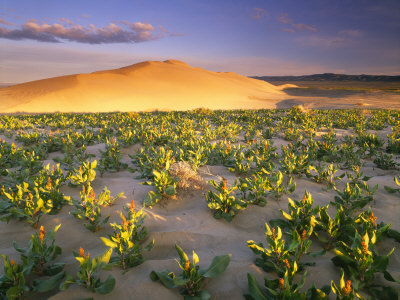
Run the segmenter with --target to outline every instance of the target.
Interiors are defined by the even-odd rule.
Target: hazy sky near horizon
[[[117,0],[109,1],[79,0],[60,1],[50,0],[0,0],[0,83],[15,83],[68,74],[89,72],[126,66],[145,60],[160,60],[173,59],[182,60],[194,66],[216,71],[231,71],[246,75],[298,75],[329,72],[351,74],[381,74],[400,75],[400,1],[396,0],[302,0],[136,0]]]

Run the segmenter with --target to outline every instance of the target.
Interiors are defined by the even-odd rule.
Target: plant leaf
[[[231,256],[230,254],[228,255],[215,256],[210,266],[203,274],[204,277],[209,278],[214,278],[218,276],[224,272],[228,266],[230,262],[230,258]]]

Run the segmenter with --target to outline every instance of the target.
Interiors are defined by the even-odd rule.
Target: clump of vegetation
[[[101,294],[108,294],[114,289],[115,285],[115,278],[110,274],[105,281],[101,280],[98,275],[99,271],[104,270],[109,270],[113,267],[109,263],[112,253],[112,248],[110,248],[102,254],[94,258],[90,259],[90,253],[85,253],[84,249],[80,247],[79,253],[73,252],[75,259],[79,262],[80,268],[75,278],[73,275],[67,275],[66,279],[60,286],[61,290],[66,290],[70,285],[76,284],[84,287],[93,292]]]
[[[193,251],[192,259],[191,261],[179,245],[175,244],[175,248],[179,255],[179,260],[176,260],[182,272],[180,275],[176,275],[168,270],[156,271],[151,271],[150,278],[154,281],[159,281],[168,288],[179,288],[181,294],[183,294],[185,299],[202,299],[206,300],[211,298],[209,292],[203,289],[205,279],[218,277],[220,275],[226,270],[230,262],[230,255],[215,256],[210,265],[207,269],[202,269],[198,266],[199,258],[197,254]]]
[[[246,208],[247,203],[241,199],[237,199],[232,193],[237,189],[236,185],[230,188],[228,186],[227,179],[223,178],[218,184],[213,180],[210,181],[211,184],[217,192],[209,191],[206,196],[206,200],[210,209],[214,211],[214,217],[218,219],[223,218],[228,221],[231,221],[238,211]]]
[[[147,229],[143,225],[145,217],[143,209],[136,211],[133,199],[129,207],[124,206],[124,210],[128,213],[125,216],[121,211],[120,216],[122,222],[120,224],[112,223],[110,225],[114,230],[113,234],[108,237],[110,238],[101,238],[105,245],[113,249],[115,249],[117,256],[111,258],[109,263],[114,263],[120,266],[124,269],[136,266],[142,263],[144,260],[142,253],[143,250],[149,251],[154,245],[154,239],[146,247],[142,248],[140,242],[144,240],[147,234]]]

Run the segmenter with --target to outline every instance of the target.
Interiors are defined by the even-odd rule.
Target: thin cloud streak
[[[159,39],[165,37],[165,33],[156,30],[154,26],[148,23],[136,22],[132,23],[124,21],[122,27],[111,22],[109,25],[100,28],[92,24],[87,27],[84,27],[78,24],[74,24],[71,20],[64,18],[59,19],[63,24],[56,23],[51,25],[37,20],[30,20],[24,23],[20,29],[9,29],[5,27],[0,27],[0,38],[15,40],[21,40],[26,39],[44,42],[58,43],[65,40],[75,42],[89,44],[133,43],[137,43]]]
[[[7,21],[3,19],[0,19],[0,24],[11,26],[15,26],[15,24]]]
[[[278,16],[277,20],[279,23],[291,25],[293,27],[291,28],[281,28],[281,32],[282,31],[293,33],[297,30],[298,31],[306,30],[314,32],[317,32],[318,30],[315,26],[299,23],[295,23],[293,19],[289,18],[288,14],[284,13]]]
[[[254,8],[253,9],[253,15],[252,13],[251,18],[256,19],[260,19],[265,17],[268,16],[268,11],[262,8],[256,7]]]

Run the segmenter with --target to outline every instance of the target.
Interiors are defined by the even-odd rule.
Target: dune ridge
[[[100,71],[86,74],[78,74],[57,77],[24,83],[0,89],[0,112],[8,113],[17,112],[97,112],[120,111],[143,111],[155,109],[166,110],[183,110],[204,107],[212,109],[242,109],[275,108],[275,104],[288,96],[282,91],[283,87],[275,86],[264,81],[246,77],[232,72],[214,72],[191,66],[183,62],[175,60],[168,60],[164,61],[146,61],[117,69]]]

